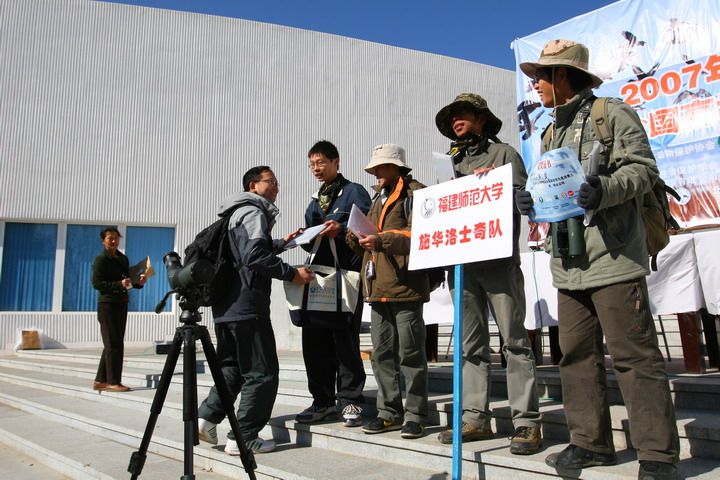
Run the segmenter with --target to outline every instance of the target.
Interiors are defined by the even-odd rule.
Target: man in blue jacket
[[[274,334],[270,317],[270,298],[272,278],[306,284],[313,278],[313,272],[305,268],[294,268],[281,260],[277,255],[297,232],[283,239],[273,240],[270,233],[280,212],[274,203],[279,191],[279,183],[269,166],[251,168],[243,177],[244,192],[233,194],[220,204],[219,215],[234,208],[229,224],[230,245],[237,267],[234,280],[227,294],[212,308],[217,340],[217,352],[222,364],[222,373],[234,400],[240,394],[237,417],[241,433],[249,450],[259,454],[275,450],[275,442],[261,438],[257,435],[270,418],[278,387],[279,368]],[[224,419],[225,412],[215,385],[199,408],[199,438],[213,444],[217,443],[216,425]],[[240,455],[240,450],[231,430],[224,451],[231,455]]]
[[[352,323],[348,325],[339,323],[335,329],[303,326],[302,335],[303,354],[308,380],[308,388],[313,397],[313,404],[296,416],[296,422],[309,423],[337,417],[336,399],[346,426],[360,426],[362,395],[366,377],[359,349],[359,332],[362,314],[362,297],[358,295],[358,301]],[[340,158],[337,148],[329,141],[321,140],[308,151],[309,167],[313,175],[322,185],[312,198],[305,213],[306,227],[324,224],[326,228],[319,234],[321,239],[313,264],[333,266],[335,262],[330,247],[330,241],[335,243],[340,269],[359,271],[361,267],[360,257],[347,246],[345,239],[350,210],[354,204],[365,214],[371,205],[369,195],[363,186],[349,181],[339,173]]]

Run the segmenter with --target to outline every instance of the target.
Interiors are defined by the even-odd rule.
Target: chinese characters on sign
[[[410,263],[410,270],[466,263],[510,256],[512,252],[512,199],[513,195],[511,166],[507,165],[491,171],[482,177],[468,176],[417,191],[414,195]]]

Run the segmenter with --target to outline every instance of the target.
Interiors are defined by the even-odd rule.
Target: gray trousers
[[[270,419],[279,385],[279,366],[273,329],[269,317],[249,320],[215,324],[215,330],[217,341],[217,353],[221,363],[222,373],[233,401],[240,395],[237,417],[241,435],[245,441],[254,439]],[[217,388],[213,385],[207,398],[203,401],[198,410],[198,416],[216,424],[221,422],[226,416]],[[234,433],[230,430],[227,438],[234,440]]]
[[[525,315],[525,303],[523,275],[519,265],[509,259],[505,260],[473,263],[464,265],[463,358],[463,422],[478,427],[489,425],[492,413],[489,404],[491,393],[491,354],[488,321],[488,301],[492,309],[494,317],[504,341],[502,352],[508,362],[506,371],[508,395],[514,428],[539,426],[541,418],[536,382],[535,360],[524,323]],[[454,292],[454,271],[448,275],[451,292]]]
[[[638,453],[638,460],[677,463],[679,451],[678,431],[663,358],[658,346],[656,330],[649,309],[646,279],[642,279],[581,291],[558,290],[559,339],[563,357],[560,363],[564,410],[571,436],[571,444],[600,453],[614,453],[610,413],[606,393],[606,372],[604,364],[603,332],[607,347],[629,416],[631,440]]]
[[[398,423],[411,421],[422,423],[427,415],[428,401],[427,361],[425,351],[425,327],[422,315],[423,302],[389,302],[371,304],[371,336],[373,347],[371,362],[376,381],[378,385],[377,401],[378,417]],[[403,409],[400,373],[405,377],[406,401]]]

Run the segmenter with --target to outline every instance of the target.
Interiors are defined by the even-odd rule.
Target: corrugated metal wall
[[[433,184],[432,150],[447,151],[448,141],[435,130],[434,114],[462,90],[481,93],[505,125],[499,136],[517,147],[515,125],[514,72],[435,55],[309,31],[235,19],[90,1],[2,0],[0,10],[0,219],[141,224],[175,226],[179,251],[212,219],[220,199],[241,188],[241,175],[253,165],[269,164],[282,182],[278,203],[282,214],[275,231],[278,237],[302,225],[303,211],[318,182],[307,172],[306,150],[319,138],[333,141],[341,152],[341,170],[346,176],[369,187],[375,180],[362,170],[373,145],[390,142],[404,145],[417,179]],[[298,347],[296,332],[288,331],[282,293],[272,295],[278,319],[274,320],[280,348]],[[76,326],[82,315],[58,314],[51,320],[67,326],[58,334],[65,344],[85,338]],[[158,338],[151,328],[129,329],[130,338]],[[21,324],[24,315],[1,313],[0,324]],[[285,254],[290,262],[300,262],[299,251]]]

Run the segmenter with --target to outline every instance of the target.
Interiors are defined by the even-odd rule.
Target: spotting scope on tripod
[[[250,479],[256,480],[254,471],[257,467],[253,454],[246,446],[240,431],[231,396],[221,371],[220,362],[206,327],[200,324],[199,300],[202,289],[210,283],[214,274],[213,264],[208,261],[199,260],[184,267],[177,252],[170,252],[162,257],[168,273],[168,278],[171,289],[156,307],[156,313],[163,311],[167,299],[173,294],[177,295],[182,312],[179,319],[181,324],[176,330],[151,407],[151,411],[139,449],[131,455],[128,472],[132,474],[131,479],[136,480],[141,473],[147,457],[147,452],[158,417],[161,413],[181,349],[184,349],[183,376],[184,465],[184,474],[180,480],[194,480],[193,465],[193,447],[199,444],[196,359],[195,342],[200,340],[214,382],[240,451],[240,457],[244,468]]]

